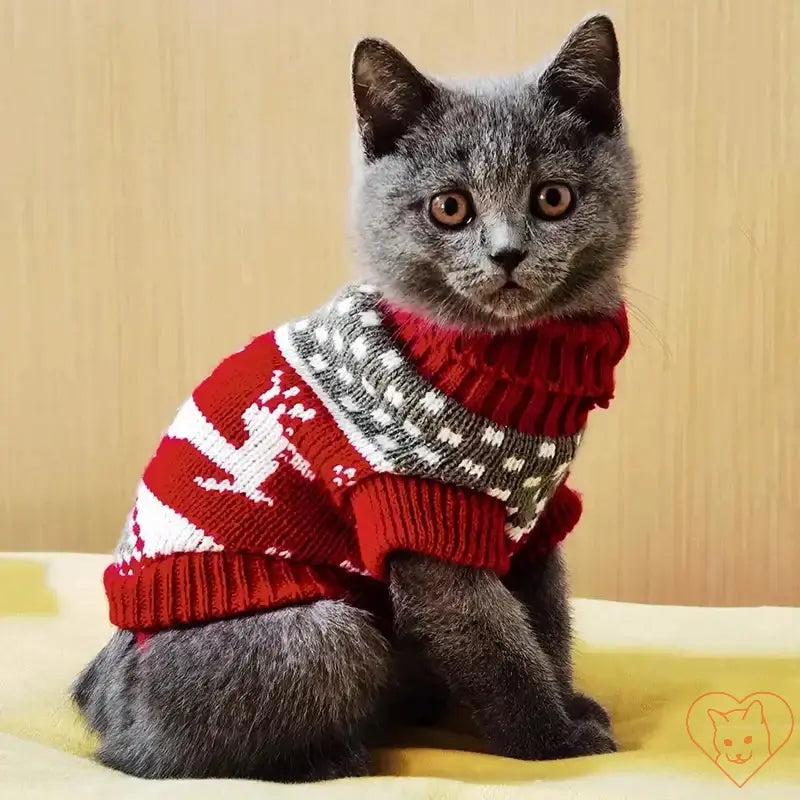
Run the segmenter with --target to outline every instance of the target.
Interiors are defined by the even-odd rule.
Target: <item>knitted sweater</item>
[[[345,600],[373,610],[387,603],[385,558],[394,551],[405,550],[506,574],[513,560],[550,550],[578,522],[580,499],[564,484],[590,409],[607,405],[613,393],[613,369],[627,349],[628,331],[624,308],[613,318],[541,323],[516,336],[467,335],[435,329],[410,314],[389,308],[371,286],[350,286],[316,314],[261,335],[222,362],[181,407],[146,468],[113,561],[103,576],[114,625],[143,632],[327,598]]]

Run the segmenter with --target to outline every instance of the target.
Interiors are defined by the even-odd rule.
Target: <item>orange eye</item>
[[[471,199],[466,193],[457,191],[440,193],[432,198],[430,206],[430,214],[433,220],[439,225],[450,228],[457,228],[468,224],[474,216],[474,211]]]
[[[723,743],[724,743],[725,746],[728,747],[732,745],[732,740],[728,738],[726,738]]]
[[[554,182],[548,182],[537,187],[533,193],[531,208],[533,214],[545,220],[554,220],[564,217],[573,207],[575,198],[572,189],[566,184]]]
[[[744,743],[747,744],[751,744],[752,742],[752,736],[746,736],[744,739]]]

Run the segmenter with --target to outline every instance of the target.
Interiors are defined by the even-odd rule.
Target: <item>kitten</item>
[[[771,755],[770,742],[770,732],[764,714],[764,710],[760,701],[755,700],[745,708],[736,708],[725,712],[713,709],[708,709],[708,715],[714,727],[714,745],[717,755],[715,762],[740,785],[752,775],[755,769]]]
[[[368,613],[341,602],[325,601],[157,633],[139,645],[133,633],[120,630],[74,683],[73,698],[101,739],[97,758],[108,765],[142,777],[243,777],[288,781],[306,781],[369,774],[368,744],[376,727],[401,714],[409,722],[433,722],[449,697],[468,708],[486,745],[495,753],[529,760],[614,752],[608,715],[593,699],[573,691],[570,624],[563,562],[557,549],[535,561],[514,567],[503,580],[491,571],[460,566],[409,553],[394,555],[388,568],[394,630],[385,636]],[[352,70],[361,152],[353,202],[353,231],[360,267],[391,302],[446,328],[502,332],[519,330],[540,319],[613,314],[621,303],[621,270],[633,235],[636,195],[634,169],[620,107],[618,50],[612,22],[599,15],[578,26],[544,70],[507,79],[456,84],[425,77],[388,43],[368,38],[357,45]]]

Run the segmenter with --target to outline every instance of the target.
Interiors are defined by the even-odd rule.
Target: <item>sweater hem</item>
[[[149,632],[210,622],[242,615],[323,600],[339,600],[378,614],[383,613],[385,587],[370,578],[330,566],[309,566],[290,562],[281,558],[257,554],[206,552],[202,553],[181,553],[141,562],[132,575],[121,574],[119,565],[113,563],[105,571],[103,579],[109,605],[109,617],[112,624],[121,629]]]

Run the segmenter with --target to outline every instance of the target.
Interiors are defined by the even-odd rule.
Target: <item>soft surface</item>
[[[273,786],[253,782],[225,781],[225,798],[343,798],[362,797],[491,800],[502,798],[720,798],[737,797],[800,798],[800,733],[792,734],[792,714],[800,713],[800,609],[778,608],[723,609],[645,606],[577,599],[574,606],[579,644],[576,658],[579,684],[610,707],[621,753],[556,762],[525,763],[479,753],[475,740],[452,732],[420,731],[398,732],[395,746],[375,753],[379,777],[314,786]],[[110,632],[100,579],[106,556],[0,554],[0,797],[5,798],[167,798],[218,798],[223,790],[219,781],[141,781],[101,767],[90,759],[93,743],[64,697],[69,681],[103,644]],[[773,749],[786,742],[740,790],[701,749],[716,757],[708,708],[727,711],[755,700],[762,700]],[[700,747],[687,734],[687,712],[690,728]]]

